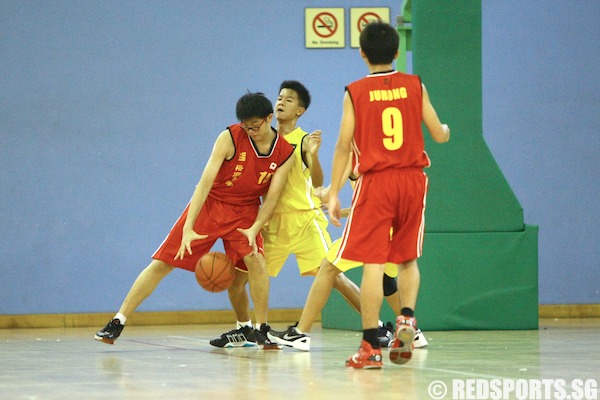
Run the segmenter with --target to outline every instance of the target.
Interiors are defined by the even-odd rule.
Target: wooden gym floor
[[[211,347],[208,341],[232,327],[228,325],[133,326],[126,328],[113,347],[93,340],[96,328],[0,329],[0,399],[202,399],[351,399],[412,399],[453,398],[453,380],[534,379],[563,379],[567,384],[566,390],[569,394],[573,380],[581,379],[589,385],[600,381],[600,319],[541,319],[539,331],[455,331],[425,332],[429,348],[415,350],[413,360],[402,366],[391,364],[384,350],[384,370],[353,370],[344,368],[344,360],[358,348],[360,340],[359,332],[323,329],[318,324],[312,332],[311,352],[301,352],[288,348],[278,351],[264,351],[253,349],[224,350]],[[441,396],[439,381],[450,389],[446,396]],[[584,398],[597,398],[598,392],[594,386],[593,395],[583,391]],[[273,323],[275,329],[283,329],[285,324]],[[508,398],[516,398],[513,392]]]

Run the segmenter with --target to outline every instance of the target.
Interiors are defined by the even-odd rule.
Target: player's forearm
[[[254,223],[251,228],[256,230],[257,233],[271,218],[274,212],[276,205],[279,200],[280,196],[287,181],[287,177],[295,162],[295,157],[290,157],[284,164],[279,167],[273,176],[268,190],[265,196],[263,196],[263,203],[260,208]]]
[[[332,167],[331,186],[330,192],[337,195],[341,189],[342,185],[346,180],[348,176],[344,176],[348,162],[349,154],[350,156],[349,150],[346,150],[339,145],[335,148]]]
[[[324,184],[324,175],[322,167],[319,159],[317,155],[312,155],[312,163],[309,169],[313,186],[318,188]]]
[[[279,196],[279,194],[276,195],[270,194],[264,198],[264,201],[260,208],[254,223],[250,229],[256,230],[256,232],[260,231],[265,224],[270,220],[273,215]],[[277,200],[272,199],[276,196]]]
[[[184,230],[191,230],[195,224],[196,220],[205,201],[209,192],[210,188],[205,188],[201,180],[196,187],[189,204],[188,212],[184,226]]]

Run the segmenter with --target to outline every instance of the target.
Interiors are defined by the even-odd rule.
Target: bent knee
[[[168,264],[163,261],[154,259],[147,268],[147,269],[152,271],[154,273],[162,275],[166,275],[172,271],[173,271],[174,267]]]

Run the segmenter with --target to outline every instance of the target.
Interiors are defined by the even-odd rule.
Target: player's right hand
[[[328,206],[330,221],[332,224],[338,227],[341,227],[341,221],[340,223],[341,216],[340,207],[341,209],[339,197],[336,195],[330,194]]]
[[[174,259],[176,260],[180,259],[182,260],[186,254],[186,250],[189,256],[192,254],[191,246],[191,242],[195,240],[205,239],[209,235],[201,234],[196,233],[193,229],[191,230],[184,230],[180,247]]]

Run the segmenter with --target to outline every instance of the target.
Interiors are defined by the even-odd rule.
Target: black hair
[[[366,25],[362,31],[359,38],[360,47],[367,58],[370,64],[376,65],[391,64],[393,61],[399,46],[399,35],[395,28],[389,24],[381,21],[375,21]]]
[[[309,92],[307,88],[303,84],[298,81],[294,80],[286,80],[281,83],[279,90],[280,91],[283,89],[290,89],[295,91],[298,95],[299,100],[299,104],[307,110],[311,102],[311,97]]]
[[[238,99],[236,106],[236,116],[239,121],[244,121],[253,118],[258,118],[263,119],[273,113],[273,106],[271,102],[264,94],[259,92],[253,93],[249,92]]]

